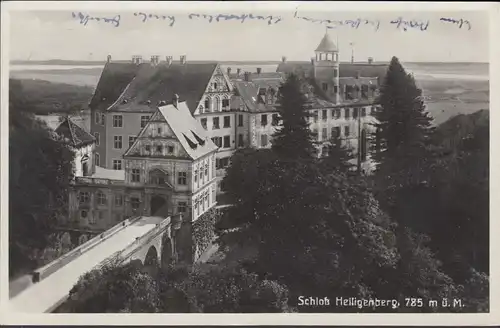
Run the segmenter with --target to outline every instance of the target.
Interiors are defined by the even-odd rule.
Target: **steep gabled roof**
[[[187,106],[186,102],[182,102],[178,104],[177,108],[172,104],[160,107],[159,110],[162,115],[165,119],[188,155],[194,160],[195,160],[211,152],[216,151],[218,147],[212,141],[209,134],[193,116]]]
[[[75,148],[78,148],[95,142],[95,138],[89,133],[73,122],[71,120],[69,117],[65,117],[64,119],[55,130],[56,133],[61,136],[68,140],[71,146]]]
[[[218,63],[188,63],[182,64],[176,61],[169,66],[165,61],[153,66],[150,62],[137,65],[130,63],[110,63],[105,66],[91,103],[91,108],[108,109],[113,111],[154,112],[161,102],[171,100],[174,94],[178,94],[181,101],[187,102],[188,107],[192,113],[196,108]]]

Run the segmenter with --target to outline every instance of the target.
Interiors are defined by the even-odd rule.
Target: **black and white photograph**
[[[492,276],[490,194],[490,105],[491,13],[494,3],[467,10],[452,2],[445,9],[424,8],[426,4],[382,10],[389,3],[351,4],[350,9],[306,2],[143,2],[106,3],[92,2],[49,2],[23,7],[16,1],[1,4],[8,12],[2,45],[2,127],[2,243],[2,269],[8,277],[8,297],[2,309],[21,320],[24,314],[194,314],[311,314],[492,314]]]

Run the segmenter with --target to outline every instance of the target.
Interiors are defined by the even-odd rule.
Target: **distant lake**
[[[11,71],[16,71],[37,70],[58,70],[79,69],[94,69],[98,68],[101,69],[105,66],[101,65],[95,66],[82,66],[62,65],[10,65],[9,67]]]

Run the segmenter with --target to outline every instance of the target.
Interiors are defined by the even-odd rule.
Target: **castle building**
[[[214,206],[217,194],[223,191],[222,179],[234,150],[245,147],[266,148],[271,146],[272,137],[279,123],[279,87],[291,72],[303,77],[302,90],[306,97],[306,107],[310,114],[310,126],[317,138],[321,154],[322,146],[335,136],[339,137],[358,154],[362,169],[370,169],[367,135],[370,131],[376,104],[380,79],[384,77],[388,65],[374,64],[372,58],[366,63],[340,63],[339,50],[327,32],[315,51],[315,57],[306,62],[289,62],[283,57],[275,72],[262,72],[261,67],[254,72],[223,70],[218,63],[189,63],[183,55],[177,63],[169,56],[162,62],[159,56],[152,56],[150,62],[143,62],[142,56],[134,56],[132,62],[114,62],[108,58],[90,104],[92,118],[91,132],[95,139],[93,167],[90,175],[87,168],[81,170],[81,176],[77,177],[70,199],[70,220],[74,225],[104,229],[131,215],[169,215],[183,213],[192,221]]]
[[[203,214],[216,205],[216,187],[215,160],[217,147],[200,124],[192,115],[186,102],[178,102],[178,98],[174,98],[170,104],[162,105],[153,113],[123,157],[123,168],[119,170],[96,167],[95,173],[90,176],[77,177],[70,193],[69,202],[69,226],[99,230],[104,230],[128,217],[143,215],[148,216],[167,216],[182,214],[185,221],[189,223],[195,221]]]

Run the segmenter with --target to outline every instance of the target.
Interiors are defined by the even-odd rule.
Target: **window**
[[[89,223],[93,225],[94,224],[96,223],[95,217],[94,216],[90,216],[89,219]]]
[[[205,101],[205,109],[208,110],[210,109],[210,103],[209,98],[206,98]]]
[[[366,108],[364,107],[362,108],[361,109],[361,117],[366,117]]]
[[[213,117],[212,122],[213,120],[213,125],[212,129],[220,129],[219,122],[219,117]]]
[[[209,165],[207,164],[205,164],[205,175],[208,179],[209,175]]]
[[[132,169],[131,172],[131,181],[134,182],[140,182],[140,170],[138,169]]]
[[[195,199],[194,203],[195,203],[194,205],[197,216],[199,213],[198,203],[198,199]]]
[[[358,117],[359,109],[360,108],[353,108],[353,119],[356,119]]]
[[[261,117],[261,126],[266,126],[268,124],[267,119],[267,114],[262,114]]]
[[[238,137],[238,147],[243,147],[244,145],[244,138],[243,134],[239,134]]]
[[[194,173],[194,182],[197,183],[198,181],[198,170],[195,170]]]
[[[178,172],[178,184],[181,185],[186,185],[187,183],[187,172]]]
[[[221,168],[220,159],[218,158],[216,158],[216,169],[220,169]]]
[[[199,174],[200,182],[202,182],[204,178],[204,172],[203,167],[200,167]]]
[[[169,154],[173,154],[174,152],[174,146],[170,145],[168,145],[167,148],[167,150]]]
[[[149,145],[145,145],[145,150],[148,152],[150,152],[151,148],[151,146]]]
[[[83,211],[80,211],[80,217],[83,219],[87,218],[88,214],[89,213],[85,210],[81,210]]]
[[[206,131],[207,128],[207,118],[202,118],[200,121],[202,126]]]
[[[96,132],[95,131],[94,136],[96,140],[96,146],[99,146],[100,144],[100,133]]]
[[[145,115],[147,116],[141,116],[140,118],[141,122],[140,125],[141,123],[141,128],[144,128],[149,120],[150,118],[150,116],[149,116]]]
[[[118,159],[114,159],[113,162],[113,170],[122,170],[122,160]]]
[[[229,148],[230,146],[230,136],[224,136],[224,148]]]
[[[317,138],[318,134],[318,130],[315,128],[312,129],[312,134],[314,138]]]
[[[272,117],[272,125],[275,126],[279,125],[279,118],[278,114],[273,114]]]
[[[157,133],[160,137],[162,133],[162,128],[160,127],[158,127],[157,129]]]
[[[326,83],[322,83],[322,89],[323,91],[327,91],[328,89],[328,84]]]
[[[158,153],[162,153],[163,149],[163,146],[161,145],[156,145],[156,152]]]
[[[95,112],[95,124],[100,124],[101,118],[101,114],[99,112]]]
[[[213,87],[216,91],[217,89],[217,85],[218,87],[217,83],[213,83]]]
[[[313,111],[313,116],[314,122],[318,122],[318,119],[319,111]]]
[[[241,115],[238,115],[238,126],[241,127],[243,126],[243,115],[239,114]]]
[[[349,108],[345,108],[344,111],[345,118],[348,119],[349,117]]]
[[[370,115],[375,115],[376,111],[376,107],[374,106],[372,106],[370,111]]]
[[[131,208],[135,210],[139,209],[140,205],[140,199],[136,197],[131,197],[130,200]]]
[[[338,86],[337,85],[334,85],[333,89],[334,88],[333,92],[335,93],[333,94],[337,94],[338,92]]]
[[[107,201],[106,199],[106,195],[103,193],[99,191],[97,194],[97,199],[98,205],[106,205]]]
[[[261,135],[261,145],[262,147],[266,147],[268,143],[268,136],[266,134],[262,134],[264,135]]]
[[[78,199],[80,204],[84,204],[88,203],[90,199],[90,195],[89,192],[80,192],[78,195]]]
[[[122,136],[114,136],[114,149],[122,149],[122,138],[123,140]]]
[[[129,148],[132,146],[135,141],[137,137],[133,136],[129,136],[128,142],[129,144]]]
[[[123,195],[121,194],[116,194],[114,198],[114,203],[115,207],[121,207],[123,204]]]
[[[123,126],[123,116],[121,115],[113,115],[113,127],[116,128],[122,128]]]
[[[222,147],[222,137],[213,137],[212,140],[217,147]]]
[[[342,109],[338,108],[334,111],[336,111],[336,115],[335,115],[337,119],[340,119],[341,115],[341,110]]]
[[[349,126],[345,126],[344,129],[344,136],[347,137],[349,136],[350,132]]]
[[[322,131],[322,136],[323,140],[327,140],[328,139],[328,135],[327,128],[323,128]]]
[[[221,158],[219,162],[220,168],[224,168],[228,166],[229,164],[229,157],[223,157],[225,158]]]
[[[187,209],[187,202],[178,202],[178,207],[177,205],[178,213],[186,213]]]
[[[105,115],[103,114],[101,114],[101,123],[100,121],[101,125],[105,125]]]
[[[338,127],[332,127],[331,132],[332,135],[330,136],[333,138],[339,138],[340,136],[340,127],[336,126]]]
[[[229,128],[230,126],[230,116],[224,116],[224,128]]]
[[[100,166],[100,155],[99,153],[95,153],[95,164],[96,166]]]
[[[223,99],[222,102],[222,107],[224,108],[228,108],[229,106],[229,99]]]
[[[323,121],[326,121],[327,119],[327,110],[322,110],[322,117]]]

